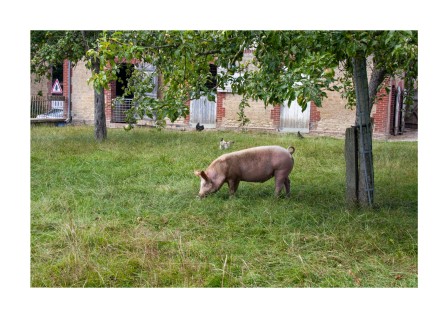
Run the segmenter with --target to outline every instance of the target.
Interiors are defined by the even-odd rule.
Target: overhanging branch
[[[369,85],[368,90],[369,88],[369,107],[368,109],[369,113],[371,112],[378,90],[380,86],[384,80],[387,74],[386,70],[382,68],[378,68],[377,64],[374,61],[373,69],[370,78]]]

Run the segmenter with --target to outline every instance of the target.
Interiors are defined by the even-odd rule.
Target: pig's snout
[[[205,198],[207,196],[211,193],[213,192],[208,191],[210,192],[205,191],[201,191],[198,193],[198,197],[201,199]]]

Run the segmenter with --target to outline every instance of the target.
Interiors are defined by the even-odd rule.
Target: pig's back
[[[258,146],[237,151],[223,155],[222,157],[236,157],[240,159],[244,159],[259,158],[265,158],[265,159],[278,157],[279,158],[291,158],[291,156],[287,149],[279,146]]]
[[[263,182],[273,177],[275,172],[279,170],[289,173],[292,169],[293,165],[292,155],[285,148],[278,146],[259,146],[238,151],[226,154],[220,157],[227,163],[229,177],[245,181],[259,182]]]

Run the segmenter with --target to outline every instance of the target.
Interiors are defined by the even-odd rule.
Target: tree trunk
[[[361,207],[373,206],[374,190],[374,174],[373,165],[372,142],[372,129],[370,117],[369,90],[367,75],[366,58],[362,56],[353,58],[353,74],[356,96],[356,125],[358,128],[358,141],[359,163],[359,184],[358,201]]]
[[[94,93],[94,134],[95,140],[100,142],[104,141],[107,137],[106,119],[105,112],[105,100],[104,89],[96,90],[95,88]],[[100,66],[98,62],[93,62],[93,72],[98,73],[100,69]]]

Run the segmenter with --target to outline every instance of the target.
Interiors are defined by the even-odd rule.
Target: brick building
[[[323,100],[321,108],[310,102],[307,109],[304,113],[296,103],[292,103],[290,108],[280,105],[265,107],[262,101],[249,101],[250,107],[245,107],[245,114],[250,120],[246,127],[250,129],[255,129],[288,132],[297,132],[327,135],[344,135],[346,128],[352,126],[355,121],[355,109],[346,109],[344,101],[337,92],[327,92],[327,98]],[[193,129],[197,122],[204,124],[210,129],[236,129],[241,126],[238,120],[239,104],[242,97],[232,93],[229,86],[224,89],[218,89],[216,93],[216,100],[211,102],[205,99],[190,101],[190,114],[185,118],[181,118],[172,124],[167,118],[167,127],[172,127]],[[91,74],[82,61],[73,66],[67,61],[63,62],[63,78],[58,80],[62,83],[63,95],[70,103],[65,103],[64,114],[70,113],[70,117],[72,124],[93,124],[94,120],[94,93],[92,84],[87,84]],[[402,103],[403,82],[390,80],[388,84],[390,89],[389,95],[384,88],[379,94],[383,97],[374,105],[371,115],[373,121],[374,137],[385,139],[392,133],[399,133],[404,129],[399,123],[404,123],[404,119],[398,117],[401,113],[397,107],[397,103]],[[116,82],[112,82],[105,91],[106,117],[108,127],[119,127],[123,125],[124,117],[117,115],[118,107],[111,107],[118,90]],[[31,95],[36,95],[38,92],[51,95],[51,89],[52,83],[43,80],[39,83],[34,82],[31,75]],[[149,119],[138,121],[139,125],[154,125],[154,121]],[[244,58],[251,59],[251,52],[247,51]],[[158,83],[162,84],[162,79],[158,78]]]

